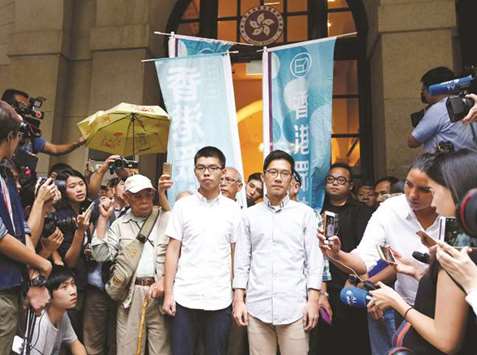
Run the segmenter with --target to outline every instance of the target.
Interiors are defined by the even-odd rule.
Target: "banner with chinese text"
[[[332,123],[332,99],[334,46],[336,38],[329,38],[304,42],[267,49],[263,51],[263,111],[264,155],[266,156],[271,150],[280,149],[289,153],[295,158],[295,168],[302,178],[303,183],[298,198],[315,209],[321,209],[324,198],[324,181],[329,168],[330,158]]]
[[[169,132],[167,160],[172,163],[174,184],[168,194],[171,202],[175,201],[175,196],[182,191],[196,191],[197,185],[194,170],[193,156],[202,147],[208,145],[214,146],[222,150],[227,160],[227,166],[234,166],[239,172],[243,171],[234,96],[230,58],[228,54],[208,54],[183,57],[158,59],[155,63],[164,102],[171,119],[171,124]]]

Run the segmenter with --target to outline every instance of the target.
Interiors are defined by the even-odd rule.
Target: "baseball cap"
[[[133,193],[136,193],[142,190],[147,189],[154,189],[150,179],[143,175],[137,174],[127,178],[125,182],[125,191]]]

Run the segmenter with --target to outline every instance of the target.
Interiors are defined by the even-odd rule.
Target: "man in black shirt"
[[[333,318],[330,327],[321,321],[319,327],[317,341],[317,347],[320,354],[370,354],[367,326],[367,318],[366,309],[354,309],[340,302],[339,294],[351,272],[345,273],[340,270],[330,262],[330,268],[332,280],[326,283],[329,296],[329,300],[333,313]],[[330,211],[336,213],[339,219],[337,235],[340,239],[344,250],[351,251],[359,244],[372,212],[370,208],[354,199],[351,193],[353,186],[351,170],[347,164],[335,163],[331,167],[326,178],[326,197],[322,211]]]

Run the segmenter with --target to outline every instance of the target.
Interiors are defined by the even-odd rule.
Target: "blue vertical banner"
[[[264,155],[268,154],[271,150],[280,149],[289,153],[295,158],[295,170],[301,175],[303,184],[297,199],[306,203],[311,207],[318,210],[322,208],[325,194],[324,188],[326,175],[329,168],[330,158],[332,123],[332,100],[334,48],[336,38],[332,37],[277,47],[269,49],[265,48],[263,54],[263,113]]]
[[[223,152],[227,160],[227,166],[235,167],[239,172],[243,171],[232,79],[231,63],[229,54],[214,54],[198,55],[183,57],[157,59],[155,63],[164,102],[171,119],[168,142],[168,161],[172,163],[174,184],[170,191],[169,198],[173,203],[177,194],[184,191],[194,191],[197,187],[194,171],[193,157],[200,148],[207,145],[215,146]]]
[[[169,57],[181,57],[193,55],[221,53],[227,52],[233,44],[233,43],[226,41],[181,35],[172,33],[169,39],[168,45],[169,51]]]

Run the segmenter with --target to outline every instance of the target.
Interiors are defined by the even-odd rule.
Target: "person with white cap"
[[[159,311],[160,307],[159,298],[163,297],[164,283],[163,279],[165,255],[168,241],[165,231],[170,213],[159,209],[159,214],[150,233],[144,243],[141,256],[129,287],[129,291],[126,298],[119,304],[117,316],[117,355],[123,355],[138,354],[137,349],[141,349],[140,353],[144,354],[146,338],[149,355],[156,355],[170,354],[169,336],[165,318]],[[149,216],[154,213],[153,200],[156,192],[149,178],[139,174],[128,177],[125,183],[125,198],[130,207],[129,211],[119,218],[107,229],[107,222],[113,211],[112,206],[100,204],[100,214],[91,245],[93,258],[97,261],[113,261],[124,248],[138,237],[139,231]]]

